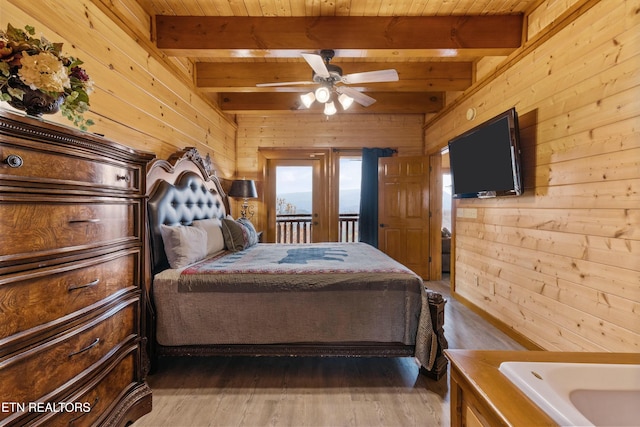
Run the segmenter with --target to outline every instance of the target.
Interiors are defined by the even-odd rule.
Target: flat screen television
[[[452,184],[453,198],[482,198],[502,196],[514,196],[523,194],[520,159],[518,116],[514,107],[506,111],[453,139],[448,142]]]

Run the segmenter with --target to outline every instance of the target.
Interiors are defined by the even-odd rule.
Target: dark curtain
[[[390,148],[362,148],[362,155],[361,194],[359,217],[359,227],[358,229],[359,241],[367,243],[377,248],[378,246],[378,159],[381,157],[390,157],[397,151]]]

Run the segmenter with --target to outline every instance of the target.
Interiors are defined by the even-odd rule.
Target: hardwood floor
[[[134,427],[157,426],[361,426],[449,426],[449,393],[448,376],[438,381],[434,381],[419,373],[419,368],[413,358],[321,358],[235,357],[191,358],[161,358],[158,371],[148,378],[153,394],[153,411],[136,422]],[[427,282],[428,287],[442,293],[448,300],[445,309],[445,334],[451,348],[511,350],[525,349],[449,296],[448,281],[437,282]]]

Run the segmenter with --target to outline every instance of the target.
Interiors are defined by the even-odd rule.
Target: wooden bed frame
[[[153,367],[159,356],[278,356],[343,356],[412,357],[415,349],[413,345],[393,344],[346,344],[342,345],[310,344],[224,345],[207,345],[163,346],[157,343],[155,336],[155,317],[152,293],[153,285],[153,276],[168,267],[163,245],[158,225],[151,224],[149,219],[147,229],[148,237],[146,295],[148,314],[146,321],[149,340],[149,350]],[[212,163],[208,155],[203,158],[194,147],[188,147],[175,153],[167,160],[154,160],[147,168],[147,196],[150,201],[157,187],[167,185],[161,181],[174,185],[185,174],[197,174],[220,208],[229,214],[230,208],[224,188],[229,182],[219,179],[212,167]],[[431,370],[421,369],[424,374],[437,380],[446,374],[448,364],[443,352],[447,345],[443,330],[444,318],[444,306],[446,302],[439,293],[427,291],[432,324],[438,340],[438,347],[435,361]]]

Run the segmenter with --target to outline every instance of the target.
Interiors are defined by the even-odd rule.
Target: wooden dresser
[[[145,349],[144,301],[141,297],[144,263],[146,164],[155,157],[149,153],[139,152],[95,135],[0,110],[0,425],[126,425],[151,410],[151,391],[145,381],[149,365]]]

